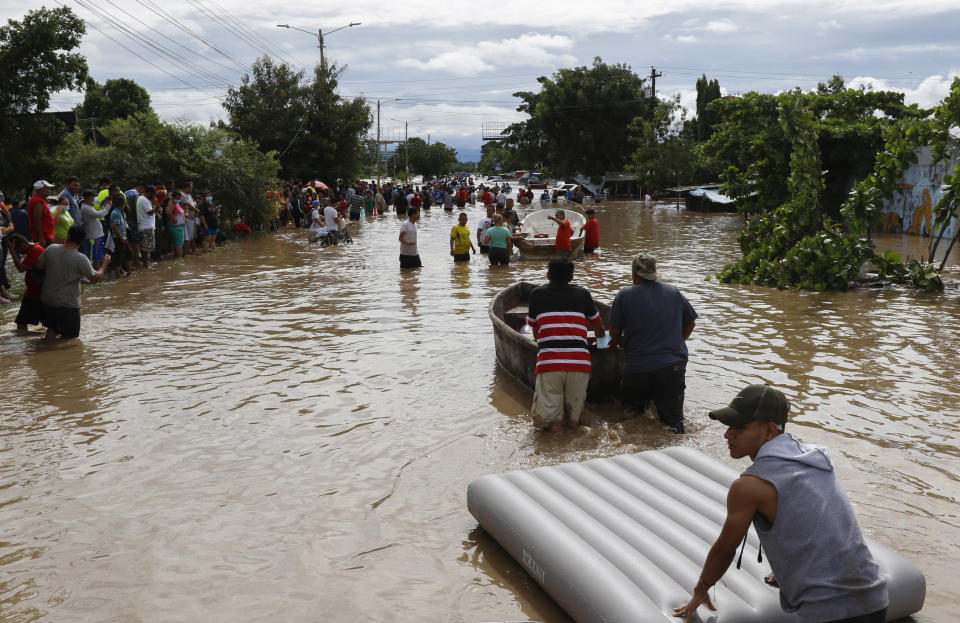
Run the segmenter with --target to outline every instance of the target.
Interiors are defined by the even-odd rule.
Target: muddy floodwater
[[[559,623],[569,619],[480,528],[466,510],[466,485],[480,475],[678,445],[692,446],[742,470],[749,463],[728,458],[721,426],[705,416],[748,383],[768,382],[782,389],[793,402],[791,432],[803,440],[829,446],[865,533],[916,562],[928,578],[927,604],[914,621],[955,622],[960,610],[960,298],[956,290],[934,295],[894,289],[819,294],[725,285],[706,279],[737,256],[737,218],[613,201],[600,207],[601,253],[577,263],[575,280],[606,302],[629,281],[629,257],[643,247],[656,253],[665,279],[678,285],[701,315],[691,339],[685,404],[688,434],[677,438],[648,418],[617,422],[618,411],[610,403],[590,407],[603,421],[591,429],[548,436],[531,430],[530,393],[497,367],[487,306],[491,295],[518,280],[544,282],[546,265],[532,260],[493,270],[480,255],[467,265],[453,265],[447,240],[456,216],[435,209],[419,223],[423,270],[400,273],[397,259],[399,222],[393,214],[359,224],[352,245],[322,249],[294,230],[229,245],[212,255],[174,262],[84,290],[82,338],[56,347],[10,332],[16,309],[4,308],[0,350],[0,621],[144,622],[246,621],[407,623],[530,620]],[[919,256],[926,241],[892,235],[880,243]],[[482,209],[469,208],[474,229]]]

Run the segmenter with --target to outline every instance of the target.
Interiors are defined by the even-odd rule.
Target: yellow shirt
[[[462,226],[458,224],[453,227],[450,235],[454,242],[453,250],[455,254],[460,255],[469,253],[471,248],[470,229],[466,225]]]

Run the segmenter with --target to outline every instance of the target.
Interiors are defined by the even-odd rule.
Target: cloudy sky
[[[463,160],[478,158],[482,123],[517,121],[515,90],[537,90],[536,77],[563,67],[589,65],[596,55],[610,63],[627,63],[641,76],[657,69],[657,92],[663,97],[680,93],[684,104],[693,105],[696,78],[704,73],[729,93],[756,91],[772,93],[795,87],[810,88],[838,73],[852,83],[903,91],[908,101],[930,107],[945,96],[952,78],[960,74],[960,0],[803,0],[618,0],[472,3],[431,0],[353,0],[341,3],[295,0],[59,0],[87,20],[88,32],[81,47],[96,81],[128,76],[146,88],[158,113],[165,119],[183,118],[204,123],[226,116],[219,103],[229,85],[236,85],[255,58],[267,53],[299,68],[310,67],[320,58],[314,34],[276,27],[285,23],[315,34],[318,27],[327,32],[356,21],[361,25],[328,34],[325,47],[328,59],[348,66],[340,84],[341,94],[381,100],[381,125],[388,136],[402,136],[404,121],[409,122],[410,134],[456,146]],[[42,3],[0,0],[0,17],[17,19]],[[82,95],[64,92],[54,98],[54,109],[70,109]]]

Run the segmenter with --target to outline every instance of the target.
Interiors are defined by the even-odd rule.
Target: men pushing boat
[[[535,374],[535,388],[531,413],[536,427],[558,433],[565,423],[574,426],[579,423],[591,372],[591,358],[588,340],[588,324],[592,326],[598,339],[606,335],[601,317],[589,292],[584,288],[571,284],[574,271],[574,264],[567,258],[554,258],[549,263],[547,274],[549,284],[533,289],[530,294],[527,322],[531,327],[538,346]]]

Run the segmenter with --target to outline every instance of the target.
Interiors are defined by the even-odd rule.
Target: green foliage
[[[514,149],[499,141],[489,141],[484,143],[481,149],[481,159],[478,166],[481,172],[486,175],[493,175],[503,171],[508,171],[522,168],[521,158]],[[500,164],[500,171],[495,167]]]
[[[956,148],[957,143],[954,137],[960,126],[960,78],[955,78],[948,95],[935,110],[931,142],[934,160],[947,160],[949,147]],[[940,242],[951,219],[956,219],[955,224],[956,231],[944,254],[940,269],[942,271],[950,254],[960,237],[960,215],[957,210],[960,205],[960,166],[954,168],[953,173],[944,176],[944,195],[934,208],[935,229],[939,230],[940,234],[932,239],[929,253],[931,262],[935,259]]]
[[[529,114],[531,119],[509,126],[507,144],[528,166],[539,164],[560,176],[582,173],[589,176],[601,175],[607,171],[622,170],[631,152],[629,136],[624,130],[637,117],[650,117],[653,107],[643,93],[643,81],[626,64],[607,65],[597,56],[592,66],[558,70],[551,78],[539,77],[540,93],[518,92],[513,95],[523,100],[517,110]]]
[[[715,79],[708,82],[705,74],[697,80],[696,86],[697,90],[695,132],[696,140],[701,141],[707,140],[713,132],[714,127],[721,121],[716,109],[707,107],[711,102],[722,97],[719,82]]]
[[[0,30],[0,134],[3,138],[3,147],[0,151],[0,186],[10,191],[21,185],[32,183],[36,176],[52,167],[59,138],[65,133],[65,126],[56,119],[40,114],[48,108],[51,93],[72,89],[82,84],[87,75],[87,65],[83,56],[71,51],[78,47],[85,30],[84,22],[67,7],[49,9],[45,8],[29,11],[20,21],[10,20]]]
[[[422,175],[426,177],[432,177],[449,172],[457,162],[457,151],[441,142],[433,143],[429,145],[422,138],[412,137],[408,141],[406,146],[400,145],[388,163],[388,167],[393,165],[397,168],[406,170],[406,160],[408,156],[405,149],[409,149],[409,167],[412,175]]]
[[[94,119],[96,126],[102,126],[115,119],[122,119],[138,113],[151,113],[150,98],[146,90],[134,81],[127,78],[109,79],[102,85],[88,77],[85,86],[85,94],[83,103],[77,106],[76,111],[79,120]],[[87,127],[86,123],[81,120],[81,127]]]
[[[84,56],[70,51],[78,47],[85,31],[85,23],[68,7],[49,9],[44,7],[28,12],[21,21],[9,20],[7,25],[0,28],[0,94],[0,117],[45,111],[48,107],[51,94],[63,90],[71,90],[81,86],[87,75],[87,65]]]
[[[686,110],[680,105],[678,96],[671,100],[659,101],[650,118],[638,117],[628,126],[628,134],[636,146],[627,169],[634,173],[644,188],[660,189],[676,185],[695,183],[716,179],[717,174],[702,155],[700,147],[690,134],[684,131],[687,125]]]
[[[264,190],[266,186],[275,182],[279,165],[273,152],[263,154],[254,142],[243,139],[228,129],[181,123],[164,123],[152,111],[112,120],[101,129],[107,144],[96,146],[84,140],[81,129],[67,136],[58,153],[57,178],[75,174],[91,186],[96,179],[106,173],[119,185],[127,189],[139,183],[151,184],[169,179],[181,181],[191,177],[197,189],[210,189],[224,206],[224,215],[229,219],[241,219],[251,225],[265,224],[270,217],[270,209],[266,204]]]
[[[725,167],[721,191],[740,200],[756,192],[741,210],[750,217],[738,238],[744,257],[718,274],[721,281],[818,290],[847,288],[864,262],[875,257],[868,235],[869,227],[880,220],[883,200],[893,192],[906,167],[916,160],[916,148],[928,133],[923,111],[903,105],[902,94],[841,89],[842,79],[837,77],[814,94],[795,90],[776,96],[752,93],[735,100],[721,100],[712,104],[723,120],[704,150]],[[905,268],[907,277],[923,288],[937,286],[918,269]]]
[[[229,115],[231,128],[244,138],[255,141],[263,150],[277,150],[282,166],[282,174],[286,177],[337,179],[352,179],[362,171],[366,156],[364,138],[372,123],[370,108],[363,98],[343,98],[335,91],[342,69],[332,65],[315,67],[313,79],[305,83],[303,72],[295,72],[284,63],[276,64],[267,55],[254,63],[251,76],[245,75],[239,88],[229,90],[224,105]]]
[[[223,204],[223,214],[227,220],[241,220],[252,226],[266,225],[275,215],[273,206],[268,205],[264,191],[267,184],[274,182],[279,167],[273,153],[265,154],[261,152],[255,142],[242,139],[231,131],[217,128],[206,129],[194,126],[190,129],[197,133],[190,160],[196,167],[195,185],[213,190],[218,202]]]

